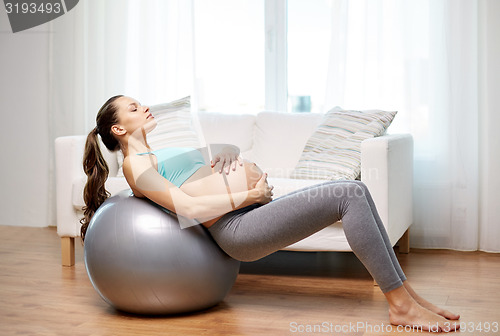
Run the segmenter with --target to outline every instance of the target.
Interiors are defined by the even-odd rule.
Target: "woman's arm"
[[[215,218],[231,211],[237,209],[256,203],[264,204],[271,201],[272,193],[272,186],[270,189],[266,181],[267,174],[263,174],[260,180],[252,190],[228,194],[217,194],[193,197],[185,193],[179,188],[159,174],[147,161],[135,158],[133,165],[130,162],[129,156],[124,160],[123,167],[123,171],[128,183],[133,191],[137,191],[154,202],[175,213],[188,219],[203,218],[206,220],[210,218]]]

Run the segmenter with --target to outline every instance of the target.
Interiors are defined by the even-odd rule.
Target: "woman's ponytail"
[[[91,131],[87,137],[83,161],[83,167],[88,179],[84,189],[83,195],[84,201],[86,205],[83,208],[84,216],[80,221],[81,225],[81,235],[83,241],[91,218],[99,207],[110,195],[105,188],[105,183],[108,177],[109,169],[107,164],[100,150],[97,136],[98,132],[97,127]]]
[[[101,108],[98,113],[96,119],[97,126],[88,134],[86,141],[83,159],[83,169],[87,177],[87,182],[84,188],[83,195],[85,206],[83,207],[84,217],[79,221],[82,224],[80,233],[82,240],[84,240],[87,229],[92,217],[99,207],[111,194],[105,188],[105,183],[109,174],[109,168],[101,152],[99,144],[98,135],[100,135],[103,142],[107,149],[111,151],[117,151],[120,147],[118,140],[114,137],[111,131],[111,126],[118,123],[117,105],[113,104],[116,99],[123,96],[119,95],[110,98]]]

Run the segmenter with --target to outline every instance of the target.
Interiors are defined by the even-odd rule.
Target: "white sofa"
[[[255,162],[265,171],[269,173],[268,180],[274,187],[275,198],[300,188],[323,182],[323,180],[302,180],[289,178],[290,174],[298,161],[307,140],[321,121],[323,115],[308,113],[261,112],[256,115],[234,115],[215,113],[199,113],[199,119],[206,143],[230,143],[238,146],[244,158]],[[361,179],[369,188],[388,233],[393,246],[399,241],[400,252],[409,253],[408,231],[412,221],[412,196],[413,142],[412,136],[408,134],[386,135],[363,141],[361,147]],[[83,190],[86,180],[82,167],[82,159],[86,135],[60,137],[55,140],[57,200],[57,229],[62,245],[62,264],[69,266],[74,265],[74,238],[79,236],[83,202]],[[342,228],[341,223],[337,222],[315,234],[286,248],[287,250],[304,251],[351,251]],[[106,188],[112,195],[129,188],[124,177],[117,177],[118,165],[116,153],[108,152],[103,145],[100,145],[110,169],[110,175],[106,183]]]

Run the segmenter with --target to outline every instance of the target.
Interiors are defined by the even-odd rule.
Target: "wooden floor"
[[[179,316],[144,317],[125,314],[115,311],[100,298],[88,279],[83,262],[83,250],[81,244],[77,244],[76,256],[77,262],[74,267],[61,267],[60,261],[59,239],[54,228],[24,228],[0,226],[0,335],[226,335],[347,335],[428,334],[423,332],[398,332],[395,327],[388,331],[387,303],[378,287],[374,287],[370,276],[352,253],[312,253],[280,252],[254,263],[245,263],[231,292],[221,304],[203,312]],[[397,256],[414,288],[430,301],[461,314],[463,323],[469,330],[461,331],[459,335],[500,335],[500,330],[494,331],[490,329],[500,322],[500,254],[412,249],[410,254]],[[301,331],[316,326],[319,330]]]

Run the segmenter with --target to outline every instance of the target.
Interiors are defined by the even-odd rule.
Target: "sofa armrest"
[[[380,216],[386,228],[393,247],[413,222],[413,137],[409,134],[394,134],[381,136],[363,141],[361,145],[361,179],[367,186],[373,198]]]
[[[59,137],[55,139],[56,194],[57,231],[59,236],[64,237],[75,237],[79,236],[80,226],[79,219],[73,206],[72,201],[72,196],[73,182],[75,179],[85,177],[82,164],[86,136],[81,135],[79,136],[69,136]]]

